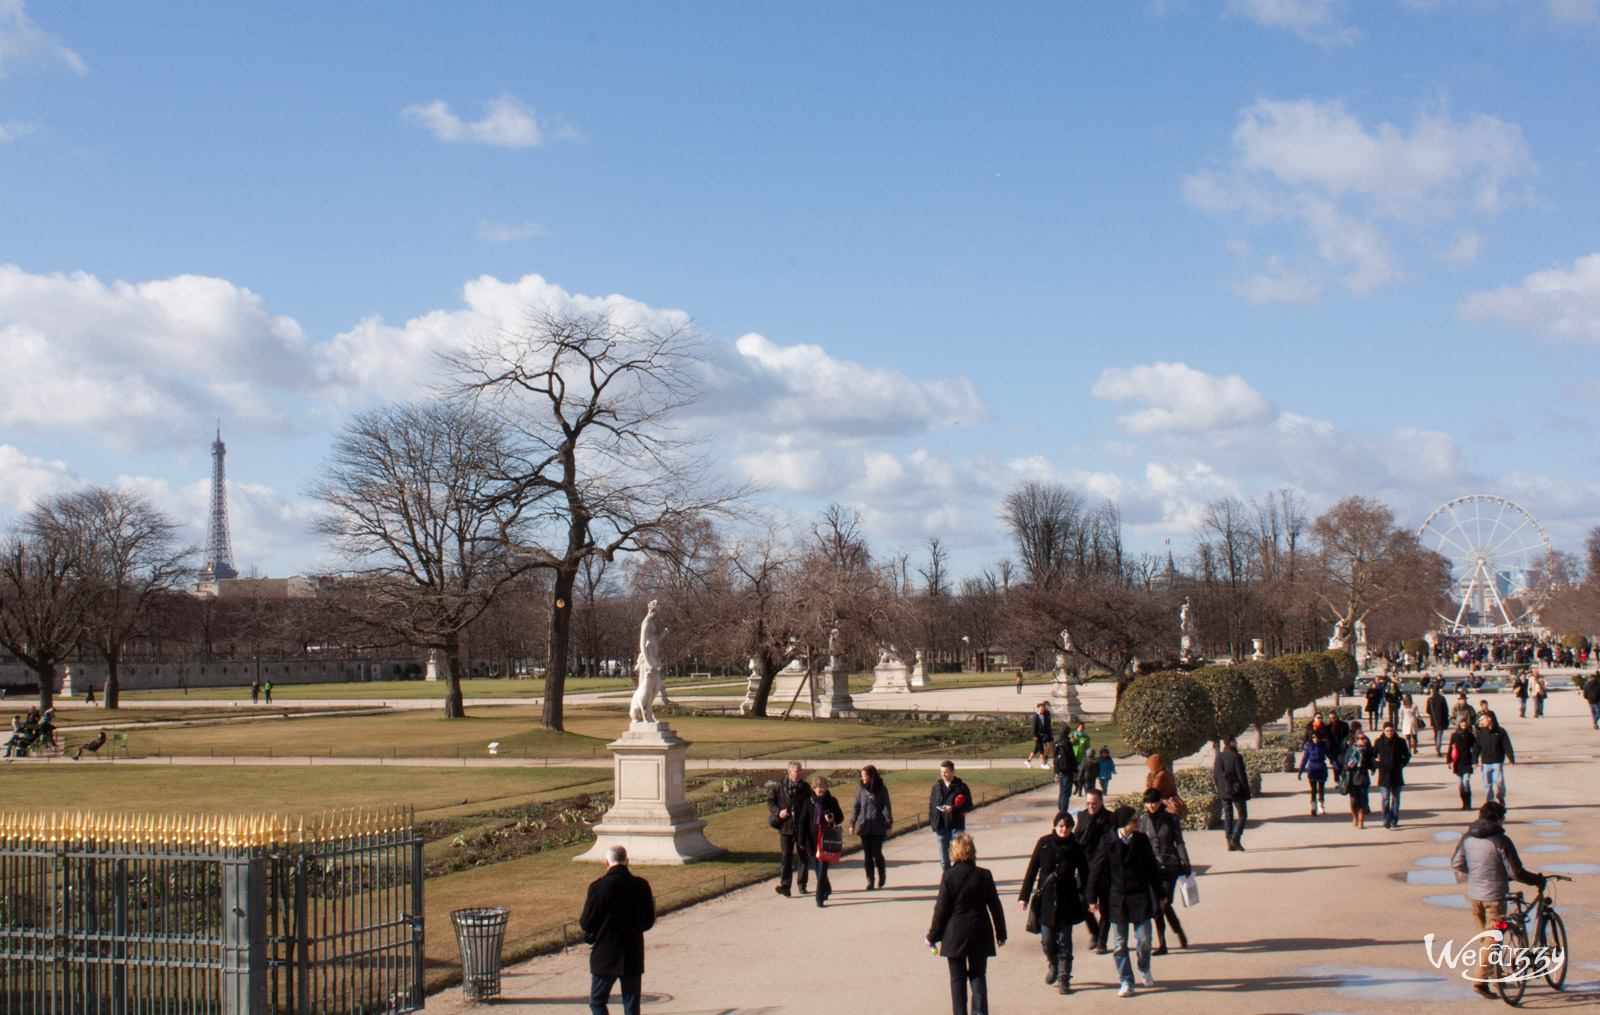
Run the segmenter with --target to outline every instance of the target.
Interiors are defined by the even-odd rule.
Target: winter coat
[[[1498,822],[1480,818],[1472,824],[1460,840],[1452,856],[1452,865],[1456,871],[1467,874],[1467,899],[1486,902],[1502,901],[1507,898],[1510,878],[1535,887],[1544,883],[1544,878],[1523,868],[1516,850]]]
[[[1032,717],[1031,724],[1031,732],[1034,739],[1039,740],[1047,740],[1051,738],[1051,718],[1048,711],[1041,713],[1035,712]]]
[[[943,875],[927,940],[941,946],[940,955],[949,958],[996,955],[996,939],[1003,941],[1007,938],[1004,913],[991,872],[971,862],[952,863]]]
[[[1152,814],[1147,810],[1139,816],[1139,831],[1149,839],[1163,878],[1171,879],[1188,874],[1191,869],[1180,821],[1176,816],[1164,810],[1159,810]]]
[[[873,787],[862,786],[858,787],[849,822],[859,836],[885,836],[893,825],[892,808],[887,788],[879,778]]]
[[[655,923],[655,906],[651,888],[645,879],[632,875],[627,866],[622,864],[610,868],[590,885],[579,924],[591,944],[590,967],[592,974],[603,976],[638,976],[644,972],[644,935]]]
[[[1325,727],[1327,743],[1332,757],[1341,758],[1348,741],[1350,733],[1350,725],[1335,714],[1332,721]]]
[[[1371,745],[1364,748],[1357,744],[1352,744],[1346,752],[1342,762],[1343,766],[1342,777],[1346,786],[1352,788],[1362,788],[1371,786],[1371,774],[1375,764]]]
[[[1115,835],[1114,816],[1112,811],[1103,807],[1098,815],[1092,814],[1086,806],[1078,812],[1073,834],[1083,847],[1086,858],[1092,859],[1096,855],[1106,836]]]
[[[814,793],[804,802],[800,815],[800,820],[804,842],[815,843],[817,830],[825,817],[831,818],[834,825],[843,824],[843,812],[837,800],[830,791],[824,790],[820,796]]]
[[[960,777],[953,777],[947,787],[942,778],[936,779],[930,791],[929,808],[930,827],[936,832],[955,832],[965,829],[965,814],[973,808],[973,799],[971,791]],[[940,811],[939,807],[948,805],[951,809],[947,812]]]
[[[1250,800],[1250,781],[1248,773],[1241,756],[1237,750],[1225,749],[1218,753],[1214,761],[1213,771],[1215,788],[1219,799],[1226,801]]]
[[[1582,692],[1584,699],[1591,704],[1600,703],[1600,676],[1592,676],[1583,684]]]
[[[1505,730],[1497,725],[1478,729],[1476,733],[1476,744],[1479,761],[1483,764],[1491,764],[1515,761],[1514,751],[1509,736]]]
[[[1397,735],[1393,737],[1380,736],[1372,744],[1378,786],[1388,788],[1399,788],[1404,786],[1403,769],[1411,757],[1409,747],[1405,740]]]
[[[1444,696],[1436,691],[1427,698],[1426,707],[1431,726],[1435,729],[1447,729],[1450,724],[1450,711],[1448,703]]]
[[[769,825],[784,835],[800,834],[799,814],[804,804],[812,795],[811,787],[803,781],[797,784],[787,782],[786,778],[774,784],[768,791]],[[788,811],[787,817],[779,818],[780,811]]]
[[[1297,769],[1299,773],[1308,774],[1312,781],[1326,781],[1328,774],[1328,769],[1331,765],[1337,773],[1340,769],[1340,762],[1338,756],[1332,754],[1330,748],[1319,739],[1310,739],[1304,745],[1301,761]]]
[[[1082,846],[1074,835],[1059,837],[1053,832],[1040,838],[1034,848],[1020,888],[1019,899],[1024,902],[1030,901],[1037,877],[1040,892],[1039,907],[1040,924],[1061,930],[1084,920],[1083,891],[1088,882],[1088,861]]]
[[[1476,734],[1470,727],[1465,730],[1458,729],[1452,734],[1447,754],[1452,772],[1458,776],[1471,774],[1477,761],[1478,751]]]
[[[1147,771],[1146,789],[1155,788],[1160,792],[1163,800],[1178,796],[1174,775],[1160,754],[1153,754],[1147,761]]]
[[[1090,875],[1091,897],[1108,899],[1108,914],[1113,924],[1139,923],[1153,918],[1155,911],[1155,894],[1161,882],[1161,871],[1149,839],[1143,832],[1135,832],[1124,842],[1119,830],[1107,835],[1091,864]]]

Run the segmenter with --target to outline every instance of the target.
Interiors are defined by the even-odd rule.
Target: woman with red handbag
[[[842,832],[843,812],[837,800],[828,789],[828,779],[818,774],[812,781],[812,796],[803,803],[801,814],[801,827],[808,828],[813,845],[816,880],[816,905],[821,909],[831,893],[828,871],[829,863],[838,862],[842,848]]]

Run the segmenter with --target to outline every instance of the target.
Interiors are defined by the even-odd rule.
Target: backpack
[[[1059,776],[1071,776],[1078,767],[1076,755],[1070,744],[1060,741],[1056,741],[1053,746],[1053,771]]]

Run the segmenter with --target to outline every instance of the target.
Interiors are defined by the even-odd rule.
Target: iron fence
[[[0,1015],[397,1015],[423,1008],[422,846],[405,811],[330,814],[306,822],[277,818],[181,818],[40,815],[0,816]]]

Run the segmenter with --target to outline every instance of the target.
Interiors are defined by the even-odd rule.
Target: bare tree
[[[1002,521],[1013,537],[1025,579],[1037,588],[1050,588],[1062,580],[1075,551],[1083,553],[1081,542],[1075,547],[1083,532],[1082,518],[1084,507],[1081,496],[1058,484],[1029,481],[1008,493],[1002,505]]]
[[[83,637],[89,595],[81,576],[81,562],[86,548],[80,534],[53,524],[47,506],[30,512],[0,550],[0,644],[35,674],[38,681],[41,709],[51,707],[57,668]]]
[[[504,482],[495,478],[519,451],[508,428],[474,409],[448,403],[425,402],[383,408],[359,414],[338,433],[313,495],[332,509],[316,526],[344,556],[350,568],[342,583],[356,593],[336,600],[339,606],[394,641],[442,652],[447,660],[446,717],[465,716],[460,682],[465,658],[464,632],[532,562],[511,557],[505,539],[520,534],[522,501],[502,496]]]
[[[1292,640],[1301,645],[1309,645],[1317,630],[1316,613],[1311,607],[1306,587],[1307,533],[1310,525],[1303,499],[1291,489],[1285,488],[1251,504],[1255,514],[1255,556],[1260,573],[1261,584],[1259,598],[1262,633],[1270,654],[1279,654]]]
[[[699,335],[684,323],[639,323],[615,308],[586,312],[570,306],[529,312],[520,330],[487,335],[446,359],[462,395],[470,397],[520,435],[527,452],[499,465],[495,473],[508,484],[498,496],[528,521],[528,532],[506,543],[520,557],[553,573],[542,727],[563,730],[565,678],[567,674],[574,587],[584,558],[651,549],[662,533],[693,517],[723,509],[745,492],[713,483],[711,463],[697,441],[672,428],[675,415],[704,397]]]
[[[1349,634],[1374,611],[1408,599],[1430,602],[1443,597],[1449,584],[1449,563],[1440,555],[1421,546],[1415,531],[1397,526],[1390,508],[1369,497],[1353,496],[1344,499],[1314,521],[1310,532],[1317,552],[1312,561],[1312,588],[1336,628]]]
[[[1220,632],[1233,658],[1243,658],[1248,641],[1248,628],[1253,621],[1260,583],[1259,544],[1253,537],[1245,505],[1236,498],[1228,497],[1212,501],[1206,506],[1195,532],[1197,577],[1204,594],[1202,616],[1219,623]]]
[[[180,588],[192,574],[191,563],[199,548],[179,543],[176,523],[136,493],[96,486],[46,502],[36,513],[34,522],[62,541],[81,540],[78,573],[84,587],[86,631],[108,668],[102,697],[105,708],[118,708],[120,691],[119,669],[127,644],[150,624],[152,605],[161,597]]]
[[[927,547],[927,562],[916,570],[923,580],[925,594],[931,597],[949,596],[951,589],[948,568],[950,553],[948,548],[937,536],[928,538]]]

